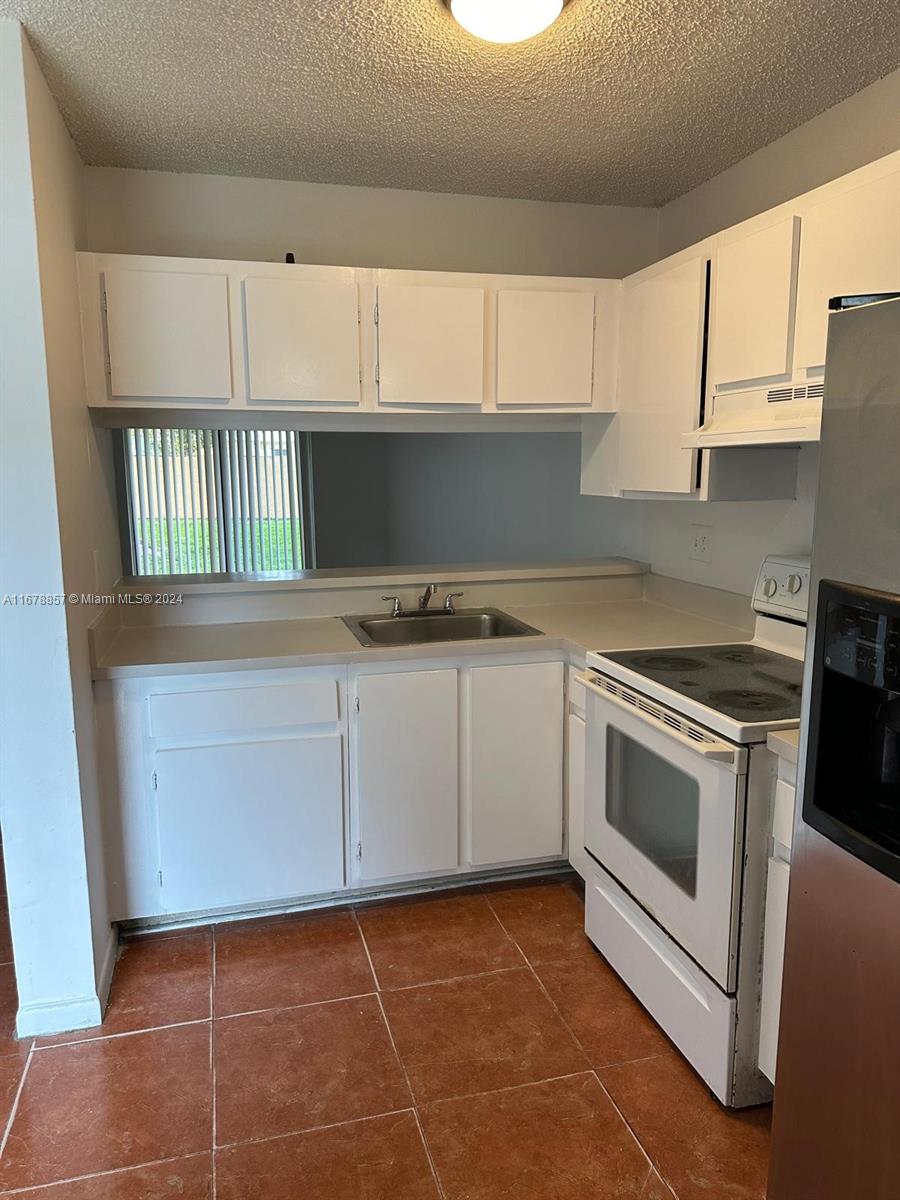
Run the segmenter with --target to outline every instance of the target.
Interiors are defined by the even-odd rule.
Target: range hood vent
[[[694,449],[741,446],[796,445],[819,441],[824,381],[796,386],[787,384],[774,387],[715,393],[712,416],[697,429],[683,435],[682,447]]]

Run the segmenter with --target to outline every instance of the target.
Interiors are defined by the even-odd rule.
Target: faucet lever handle
[[[383,601],[390,601],[392,604],[392,617],[398,617],[401,613],[401,602],[399,597],[395,595],[384,595],[381,597]]]
[[[443,606],[444,610],[452,614],[455,612],[455,607],[454,603],[455,599],[463,597],[466,593],[462,592],[457,592],[455,593],[449,593],[446,597]]]

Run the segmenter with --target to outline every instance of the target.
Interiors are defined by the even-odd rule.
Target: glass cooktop
[[[677,693],[744,723],[799,719],[803,668],[802,662],[749,643],[741,644],[604,652],[603,657],[626,667]]]

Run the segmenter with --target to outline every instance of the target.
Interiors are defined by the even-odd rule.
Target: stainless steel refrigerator
[[[797,812],[793,841],[768,1200],[896,1200],[900,1195],[900,297],[851,298],[833,302],[829,326],[800,749]]]

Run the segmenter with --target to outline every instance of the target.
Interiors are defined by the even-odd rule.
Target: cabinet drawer
[[[151,736],[156,738],[190,736],[235,730],[248,731],[269,728],[334,722],[339,719],[338,685],[334,679],[304,683],[232,688],[218,690],[177,692],[153,695],[149,698]]]
[[[783,780],[778,778],[775,787],[773,822],[773,839],[789,850],[791,846],[795,803],[795,788]]]

